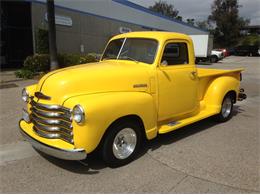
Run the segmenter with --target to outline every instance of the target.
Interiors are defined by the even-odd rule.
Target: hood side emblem
[[[133,87],[136,88],[146,88],[147,86],[147,84],[134,84]]]
[[[35,98],[36,97],[40,99],[50,100],[51,98],[52,97],[42,94],[44,93],[39,92],[35,92],[34,96],[35,94]]]

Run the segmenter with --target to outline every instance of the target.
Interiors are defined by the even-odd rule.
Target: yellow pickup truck
[[[240,89],[241,73],[242,69],[228,70],[203,69],[196,67],[192,39],[188,36],[183,34],[167,32],[133,32],[115,36],[109,41],[101,58],[100,62],[74,66],[54,71],[47,74],[37,84],[26,87],[22,92],[22,98],[26,103],[26,107],[23,111],[23,118],[19,123],[22,135],[37,149],[54,157],[69,160],[78,160],[85,159],[87,155],[97,149],[106,163],[110,166],[119,166],[129,163],[135,157],[142,142],[146,139],[151,140],[159,134],[167,133],[187,125],[214,115],[218,121],[227,121],[232,115],[233,105],[236,101],[245,99],[244,89]]]

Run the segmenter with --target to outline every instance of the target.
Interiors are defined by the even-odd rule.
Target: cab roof
[[[122,38],[146,38],[155,39],[161,42],[162,41],[168,40],[171,39],[182,39],[186,40],[191,41],[191,39],[188,35],[180,33],[172,32],[154,31],[140,31],[136,32],[132,32],[121,34],[114,36],[111,40]]]

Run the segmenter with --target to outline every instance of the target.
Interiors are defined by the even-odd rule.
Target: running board
[[[205,110],[203,111],[202,111],[198,114],[194,116],[177,121],[174,121],[167,124],[163,125],[159,127],[158,133],[161,134],[167,133],[180,128],[188,125],[193,123],[204,119],[217,114],[217,113],[212,111],[210,112]]]

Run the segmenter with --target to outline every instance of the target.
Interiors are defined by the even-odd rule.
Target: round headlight
[[[76,105],[73,109],[72,114],[73,116],[73,120],[78,123],[83,123],[85,118],[85,114],[83,109],[80,105]]]
[[[22,100],[27,103],[29,102],[29,95],[25,88],[22,90]]]

